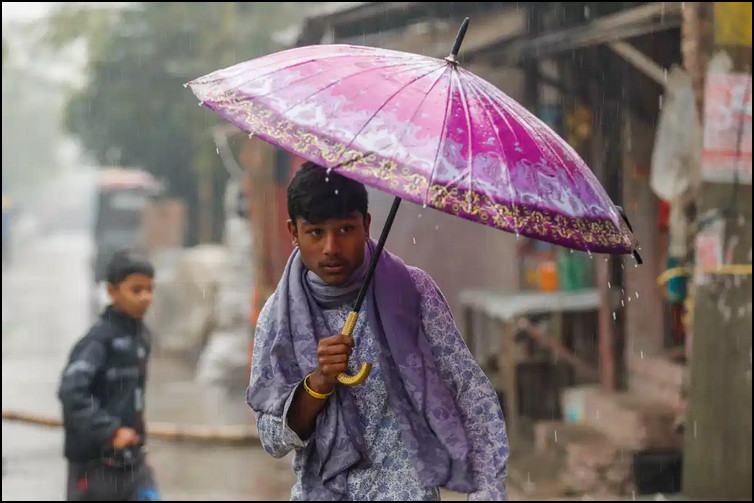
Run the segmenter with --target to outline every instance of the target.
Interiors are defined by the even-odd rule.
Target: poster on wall
[[[704,131],[702,162],[702,179],[709,182],[728,183],[737,182],[751,184],[752,172],[752,76],[747,74],[723,73],[710,73],[707,77],[705,96]]]
[[[694,280],[695,284],[700,285],[706,284],[710,278],[710,272],[716,270],[723,264],[724,258],[724,250],[725,220],[718,219],[706,226],[696,235],[695,242],[695,267]]]

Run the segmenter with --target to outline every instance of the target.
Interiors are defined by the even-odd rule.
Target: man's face
[[[302,218],[297,218],[295,223],[289,220],[288,227],[294,245],[300,249],[302,259],[306,268],[315,272],[326,284],[337,285],[345,283],[354,271],[363,263],[365,251],[365,244],[369,236],[369,229],[371,218],[368,213],[365,218],[360,211],[355,210],[345,218],[334,218],[315,224],[306,221]]]
[[[108,284],[108,293],[115,307],[136,319],[142,319],[153,301],[153,278],[143,274],[131,274],[123,281],[117,285]]]

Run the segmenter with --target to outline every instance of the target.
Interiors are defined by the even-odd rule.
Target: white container
[[[567,424],[585,424],[585,410],[586,398],[591,394],[599,390],[599,385],[591,385],[579,386],[566,388],[561,391],[561,409],[563,413],[563,418]]]

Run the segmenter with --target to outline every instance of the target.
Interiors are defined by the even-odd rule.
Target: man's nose
[[[327,233],[325,240],[323,253],[326,255],[340,255],[340,243],[337,236],[334,232],[332,233]]]

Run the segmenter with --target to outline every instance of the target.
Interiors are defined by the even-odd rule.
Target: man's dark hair
[[[153,278],[155,274],[153,266],[145,256],[137,251],[129,249],[124,249],[113,254],[108,264],[107,271],[107,282],[115,286],[119,284],[129,276],[135,274],[142,274]]]
[[[294,176],[287,188],[288,210],[290,218],[295,224],[298,216],[311,223],[320,223],[331,218],[345,218],[352,212],[358,209],[365,218],[368,211],[368,197],[366,189],[363,184],[345,177],[332,171],[328,174],[325,168],[311,162],[306,162]]]

